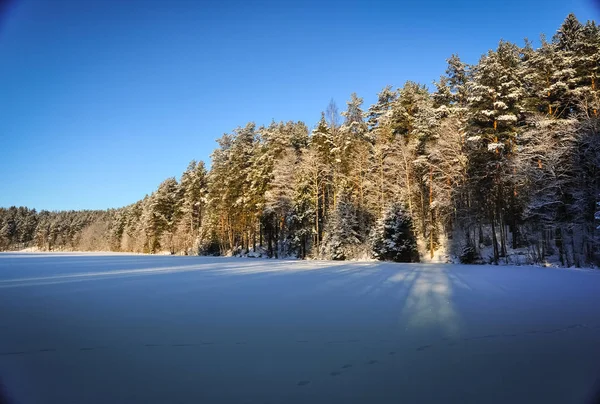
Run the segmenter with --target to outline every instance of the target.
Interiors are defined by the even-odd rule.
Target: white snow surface
[[[464,403],[586,403],[600,375],[600,271],[525,267],[468,266],[444,264],[400,264],[369,262],[286,261],[261,259],[126,255],[60,254],[6,254],[0,254],[0,378],[9,396],[19,403]]]

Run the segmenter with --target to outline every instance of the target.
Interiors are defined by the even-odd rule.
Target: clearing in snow
[[[306,261],[281,261],[257,259],[75,254],[0,254],[0,377],[10,397],[20,403],[400,403],[586,403],[600,374],[600,272],[547,268]]]

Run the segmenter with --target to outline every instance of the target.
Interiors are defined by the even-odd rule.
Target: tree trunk
[[[498,265],[499,256],[498,239],[497,241],[495,222],[494,214],[492,212],[491,219],[492,241],[493,245],[494,263]]]
[[[429,180],[429,199],[430,221],[430,258],[433,259],[434,255],[434,214],[432,205],[433,203],[433,166],[430,165]]]
[[[267,230],[267,235],[266,233],[267,238],[268,250],[268,255],[270,259],[273,255],[272,238],[272,226],[269,226]]]
[[[414,217],[413,212],[412,202],[411,191],[411,185],[409,171],[409,167],[406,156],[406,152],[404,150],[403,152],[403,156],[405,167],[405,173],[407,192],[409,208],[409,210],[411,218],[413,218]]]
[[[278,258],[279,240],[278,227],[277,222],[278,224],[278,221],[276,214],[273,219],[273,223],[274,235],[273,240],[274,238],[274,247],[273,251],[275,258]]]
[[[318,254],[319,246],[319,240],[320,242],[319,235],[319,190],[318,183],[315,183],[315,205],[316,203],[315,212],[315,245],[316,251]]]

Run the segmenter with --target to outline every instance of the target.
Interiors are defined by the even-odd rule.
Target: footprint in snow
[[[25,351],[16,351],[14,352],[6,352],[0,353],[0,356],[16,355],[20,355],[28,353]]]

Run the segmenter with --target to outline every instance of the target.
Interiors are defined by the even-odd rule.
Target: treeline
[[[0,208],[0,250],[10,250],[36,247],[43,250],[51,250],[110,251],[110,246],[106,237],[108,228],[115,214],[115,210],[103,211],[95,211],[89,210],[52,212],[43,210],[38,212],[34,209],[30,209],[23,207],[12,207],[8,208]]]
[[[436,82],[434,91],[410,80],[397,90],[388,85],[378,95],[377,103],[365,109],[361,98],[353,93],[341,115],[332,101],[312,131],[302,122],[274,123],[259,128],[252,122],[220,138],[208,172],[203,163],[192,162],[178,182],[174,177],[164,181],[155,192],[133,205],[107,212],[35,212],[22,208],[0,209],[0,248],[34,244],[41,248],[79,248],[80,243],[96,243],[95,249],[196,254],[238,254],[349,259],[369,256],[400,261],[417,261],[444,253],[458,256],[462,262],[543,262],[554,259],[565,266],[594,264],[600,261],[600,147],[599,108],[600,30],[593,22],[581,23],[570,14],[550,41],[543,38],[537,50],[527,40],[523,47],[504,41],[471,66],[454,54],[448,61],[447,73]]]

